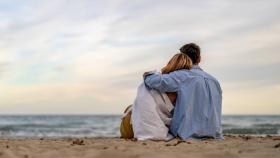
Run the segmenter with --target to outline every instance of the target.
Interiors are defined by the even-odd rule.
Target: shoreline
[[[102,137],[96,138],[32,138],[18,139],[0,138],[0,158],[17,158],[22,157],[26,158],[37,157],[43,158],[52,157],[85,157],[108,158],[112,157],[116,158],[120,157],[122,158],[135,157],[156,157],[167,158],[176,156],[177,157],[193,157],[202,158],[211,156],[214,157],[249,157],[260,158],[266,157],[273,158],[279,157],[280,153],[280,136],[269,136],[263,137],[226,135],[224,140],[214,140],[210,139],[206,140],[191,140],[183,141],[176,139],[167,142],[161,141],[140,141],[120,139],[115,137],[113,138],[106,138]]]
[[[22,136],[14,137],[1,137],[0,135],[0,140],[35,140],[46,140],[44,139],[51,140],[58,140],[75,139],[121,139],[120,136],[100,136],[86,137],[88,136],[82,137],[69,136],[61,137],[63,136],[43,137],[26,137]],[[244,137],[261,138],[280,138],[280,135],[278,134],[266,134],[262,135],[258,134],[223,134],[224,137],[240,137],[240,138]],[[212,139],[207,139],[210,140]],[[176,139],[175,137],[174,139]]]

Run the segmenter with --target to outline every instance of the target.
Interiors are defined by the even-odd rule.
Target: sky
[[[133,103],[138,85],[143,81],[142,75],[145,71],[161,69],[183,44],[194,42],[201,46],[202,56],[201,67],[220,81],[223,91],[223,114],[280,114],[280,0],[213,0],[209,1],[179,0],[101,0],[24,0],[0,0],[0,114],[120,114],[128,104]]]

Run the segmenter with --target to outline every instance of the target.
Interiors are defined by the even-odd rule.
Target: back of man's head
[[[183,45],[180,49],[180,52],[185,54],[189,56],[191,59],[193,63],[193,64],[197,64],[199,63],[201,59],[200,52],[200,48],[197,44],[193,43],[191,43]]]

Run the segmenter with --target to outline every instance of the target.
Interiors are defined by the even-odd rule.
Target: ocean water
[[[21,116],[13,115],[0,115],[0,137],[5,138],[9,138],[44,137],[56,138],[65,137],[119,137],[119,126],[121,119],[121,115],[19,115]],[[224,134],[264,135],[280,135],[280,115],[274,116],[255,116],[237,115],[233,116],[227,115],[222,117],[222,121]]]

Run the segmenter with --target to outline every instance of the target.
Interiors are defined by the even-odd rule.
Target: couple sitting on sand
[[[201,59],[199,46],[193,43],[189,43],[180,48],[180,53],[174,55],[165,67],[162,68],[161,73],[152,71],[144,73],[144,83],[141,84],[138,89],[136,98],[132,106],[129,106],[125,111],[125,113],[122,119],[120,130],[122,138],[135,138],[139,140],[169,140],[175,137],[185,140],[189,138],[202,139],[206,138],[223,139],[221,124],[221,115],[222,91],[219,82],[213,77],[201,69],[199,65]]]

